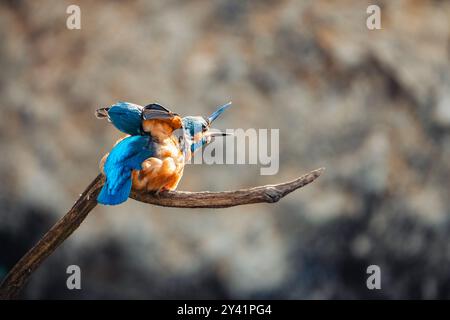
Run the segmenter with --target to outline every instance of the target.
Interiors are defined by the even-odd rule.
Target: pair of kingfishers
[[[127,134],[124,138],[118,140],[110,153],[105,155],[101,161],[100,168],[106,178],[105,183],[97,198],[98,203],[109,205],[116,205],[128,200],[131,189],[151,191],[158,194],[162,191],[175,190],[183,174],[185,163],[192,157],[193,153],[212,141],[214,137],[227,135],[223,132],[211,130],[211,124],[224,111],[230,106],[231,102],[220,107],[207,118],[199,116],[190,116],[182,117],[160,105],[153,103],[144,107],[126,102],[120,102],[109,107],[96,110],[96,117],[107,119],[118,129]]]

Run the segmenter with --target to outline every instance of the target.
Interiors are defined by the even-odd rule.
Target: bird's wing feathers
[[[151,104],[145,106],[144,109],[153,110],[157,110],[164,111],[168,113],[170,113],[172,112],[163,106],[159,104],[155,103],[151,103]]]
[[[155,155],[155,150],[151,136],[129,136],[118,143],[111,151],[104,165],[104,173],[106,177],[106,182],[97,200],[103,204],[118,204],[125,201],[128,197],[131,187],[131,176],[132,170],[137,170],[141,169],[141,165],[144,160]]]
[[[158,104],[153,103],[148,105],[143,108],[142,117],[143,120],[155,120],[155,119],[159,120],[170,119],[176,116],[178,116],[179,115]]]
[[[151,136],[129,136],[118,143],[111,151],[105,163],[104,169],[105,173],[109,171],[113,171],[119,167],[129,169],[127,170],[140,169],[141,163],[146,159],[154,155],[154,149],[152,138]]]

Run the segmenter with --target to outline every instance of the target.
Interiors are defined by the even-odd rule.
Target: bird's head
[[[121,101],[117,103],[108,107],[104,108],[97,109],[95,114],[97,118],[102,119],[106,119],[114,125],[119,130],[130,135],[142,135],[141,125],[142,106],[127,102],[121,102]]]
[[[231,102],[219,107],[216,111],[206,118],[199,116],[187,116],[182,119],[184,129],[190,152],[193,153],[203,146],[211,142],[214,137],[221,136],[225,136],[229,134],[211,128],[212,122],[218,118],[227,108],[231,106]]]

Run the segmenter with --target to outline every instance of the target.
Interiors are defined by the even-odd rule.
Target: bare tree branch
[[[0,299],[13,299],[17,297],[31,275],[50,254],[55,251],[57,247],[75,231],[93,208],[97,205],[96,197],[104,183],[104,176],[99,174],[91,183],[81,195],[72,208],[39,240],[37,244],[26,253],[16,264],[7,275],[0,286]],[[320,176],[324,169],[320,168],[302,176],[292,181],[273,185],[269,185],[233,191],[217,192],[192,192],[172,191],[163,193],[158,196],[152,193],[146,193],[133,190],[130,197],[138,201],[161,206],[187,208],[221,208],[262,202],[271,203],[276,202],[289,193],[310,183]]]
[[[151,193],[144,193],[136,191],[132,191],[131,198],[143,202],[156,205],[170,207],[193,208],[223,208],[241,205],[257,203],[272,203],[276,202],[286,195],[297,189],[302,187],[314,181],[322,173],[324,169],[320,168],[291,181],[273,185],[260,186],[252,188],[233,191],[211,192],[206,191],[202,192],[193,192],[173,191],[165,192],[159,198]]]

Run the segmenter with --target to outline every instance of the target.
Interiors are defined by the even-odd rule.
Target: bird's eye
[[[206,130],[208,129],[207,126],[205,124],[202,124],[202,132],[208,131]]]

